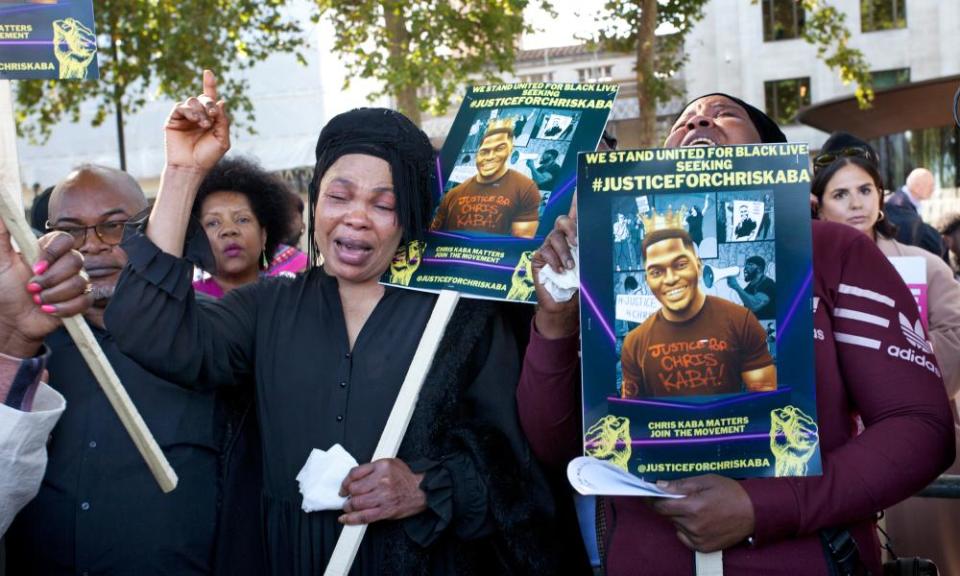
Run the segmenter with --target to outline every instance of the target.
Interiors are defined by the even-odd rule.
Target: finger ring
[[[93,291],[93,287],[91,283],[87,282],[83,291],[83,294],[88,294],[92,292]]]
[[[81,269],[78,274],[86,283],[89,287],[90,283],[90,278],[87,272],[83,269]]]

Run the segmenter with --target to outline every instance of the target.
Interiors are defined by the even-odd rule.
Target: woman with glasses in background
[[[953,403],[955,426],[957,421],[957,395],[960,390],[960,285],[945,262],[926,250],[897,242],[894,238],[896,229],[884,216],[883,184],[878,168],[878,155],[868,144],[846,133],[836,132],[828,139],[821,152],[814,160],[814,176],[810,193],[816,198],[815,218],[850,225],[872,238],[887,257],[919,257],[924,259],[926,268],[928,327],[934,354],[949,395]],[[894,549],[903,556],[918,555],[934,559],[943,575],[960,573],[960,551],[955,544],[960,531],[960,502],[913,498],[887,511],[887,523]],[[914,358],[926,353],[930,344],[922,342],[922,331],[904,322],[901,314],[901,330],[921,333]],[[960,467],[956,460],[947,473],[960,474]]]

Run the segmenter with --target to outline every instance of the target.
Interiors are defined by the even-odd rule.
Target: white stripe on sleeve
[[[847,294],[860,297],[874,301],[890,307],[895,307],[895,301],[887,296],[871,290],[841,283],[839,286],[839,292],[843,294]]]
[[[835,341],[864,347],[879,350],[881,344],[880,340],[873,339],[835,331],[834,336]]]
[[[834,316],[838,318],[844,318],[863,322],[883,327],[888,328],[890,324],[890,320],[886,318],[872,314],[867,313],[847,308],[836,308],[834,311]]]

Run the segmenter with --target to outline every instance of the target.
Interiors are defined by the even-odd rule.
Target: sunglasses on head
[[[838,159],[845,157],[859,157],[872,162],[876,161],[870,151],[864,147],[860,146],[851,146],[832,152],[823,153],[816,156],[813,161],[815,171],[828,166]]]

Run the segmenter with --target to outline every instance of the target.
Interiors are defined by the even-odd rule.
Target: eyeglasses
[[[110,221],[88,226],[52,225],[48,221],[45,226],[48,231],[61,231],[70,234],[73,238],[75,247],[83,246],[86,240],[88,230],[93,229],[100,241],[107,245],[114,246],[118,245],[122,241],[125,225],[138,223],[134,220],[126,220],[124,221]]]
[[[838,159],[845,157],[859,157],[875,163],[876,160],[868,149],[860,146],[853,146],[840,149],[834,152],[823,153],[816,156],[813,161],[815,171],[828,166]]]

